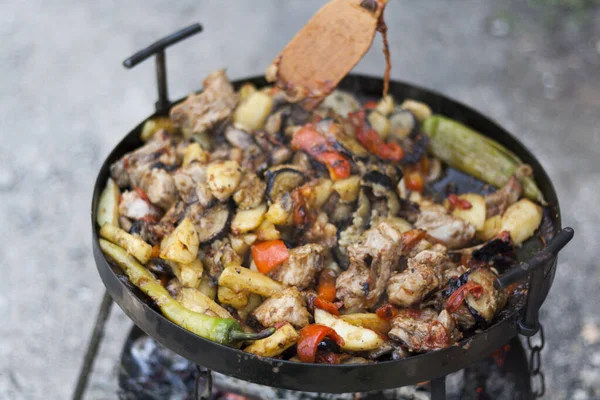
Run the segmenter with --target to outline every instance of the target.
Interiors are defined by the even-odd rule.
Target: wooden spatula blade
[[[358,0],[332,0],[320,9],[287,45],[267,71],[267,79],[274,82],[287,93],[289,101],[298,101],[306,108],[312,108],[334,88],[339,82],[360,60],[371,46],[378,26],[378,21],[387,0],[372,1]]]

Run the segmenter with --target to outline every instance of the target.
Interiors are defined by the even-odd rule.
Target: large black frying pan
[[[512,298],[508,306],[490,327],[448,348],[399,360],[357,365],[340,365],[306,364],[259,357],[203,339],[166,319],[147,296],[130,284],[120,269],[107,261],[99,246],[96,218],[98,200],[109,175],[109,166],[126,153],[141,146],[140,134],[144,121],[126,135],[110,154],[102,165],[95,184],[91,209],[91,217],[94,255],[98,270],[109,294],[138,327],[163,345],[195,363],[215,371],[259,384],[301,391],[338,393],[387,389],[418,383],[447,375],[481,359],[519,334],[519,323],[524,310],[525,296]],[[517,139],[493,121],[469,107],[435,92],[398,81],[390,81],[390,94],[397,99],[411,98],[427,103],[434,112],[456,119],[504,145],[533,167],[536,180],[548,203],[545,232],[556,233],[561,229],[560,212],[556,193],[548,176],[534,155]],[[375,99],[381,96],[383,85],[382,79],[353,74],[344,78],[339,87],[355,94],[364,99]],[[556,268],[556,256],[544,258],[543,284],[539,288],[539,307],[552,285]],[[457,182],[459,191],[485,191],[483,183],[455,171],[450,171],[452,180]],[[543,246],[540,236],[531,239],[521,248],[518,255],[520,259],[528,259]],[[247,81],[259,87],[267,85],[262,76],[234,81],[236,88]],[[169,104],[158,107],[161,111],[149,117],[168,113]]]

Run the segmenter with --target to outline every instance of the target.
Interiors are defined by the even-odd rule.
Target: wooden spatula
[[[298,102],[306,109],[312,109],[328,94],[334,89],[339,82],[360,60],[371,46],[378,27],[379,19],[388,0],[332,0],[319,10],[288,44],[267,70],[266,78],[285,91],[289,101]]]

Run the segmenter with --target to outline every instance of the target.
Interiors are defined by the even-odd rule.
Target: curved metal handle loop
[[[546,246],[529,260],[518,264],[497,278],[495,284],[499,288],[505,288],[514,283],[526,277],[539,268],[543,268],[551,259],[555,257],[558,253],[574,236],[574,231],[571,227],[566,227],[559,232]]]
[[[166,66],[165,49],[170,46],[179,42],[203,30],[202,26],[198,23],[195,23],[155,42],[149,46],[135,53],[135,54],[123,61],[123,65],[127,68],[130,69],[147,59],[152,55],[156,55],[156,65],[158,96],[158,100],[155,105],[157,112],[161,113],[165,112],[169,108],[170,102],[168,99],[168,95],[166,73]]]

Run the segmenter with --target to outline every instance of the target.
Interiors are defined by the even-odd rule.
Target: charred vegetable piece
[[[255,334],[244,332],[240,324],[235,319],[214,317],[194,312],[186,308],[172,298],[164,287],[156,280],[152,274],[127,253],[124,249],[100,238],[100,246],[104,253],[120,266],[133,284],[149,296],[158,306],[165,317],[180,326],[206,339],[225,345],[236,347],[243,341],[261,339],[271,335],[276,330],[272,328]]]
[[[204,244],[211,242],[225,235],[229,229],[230,223],[233,215],[230,204],[225,203],[220,203],[207,210],[193,220],[195,226],[198,233],[198,237],[199,243]]]
[[[470,281],[459,287],[456,291],[454,291],[447,300],[445,308],[451,313],[455,312],[463,303],[466,297],[469,293],[476,299],[480,298],[483,293],[483,289],[482,286],[471,281]]]
[[[438,115],[433,115],[423,122],[422,128],[429,138],[429,149],[437,157],[451,166],[499,188],[505,185],[520,165],[517,157],[498,143],[491,144],[490,139],[454,120]],[[526,197],[543,205],[547,203],[532,177],[525,176],[521,178]]]
[[[267,182],[267,196],[271,201],[275,201],[282,193],[291,193],[292,190],[302,185],[306,180],[306,176],[298,170],[293,168],[279,168],[275,170],[270,170],[265,173],[265,178]]]
[[[361,159],[367,158],[371,155],[355,138],[350,136],[345,133],[341,125],[335,123],[330,119],[319,121],[316,125],[317,130],[338,150],[347,155]]]
[[[398,144],[393,142],[385,143],[381,136],[373,129],[368,126],[365,121],[365,112],[362,110],[356,113],[349,114],[349,119],[355,130],[357,140],[368,150],[382,159],[397,162],[403,158],[404,154],[403,149]]]
[[[282,240],[274,240],[270,241],[254,244],[251,249],[254,262],[255,262],[256,266],[261,273],[266,274],[289,258],[289,251]]]
[[[315,358],[319,343],[326,337],[329,337],[335,341],[340,347],[344,345],[344,340],[331,328],[323,325],[315,324],[304,327],[299,333],[299,337],[297,347],[298,356],[302,362],[310,363],[315,362]]]
[[[332,144],[318,132],[312,124],[307,124],[299,130],[295,132],[291,143],[294,150],[304,150],[318,161],[326,166],[330,174],[332,180],[346,179],[350,176],[351,168],[350,164],[344,156],[335,150]]]

